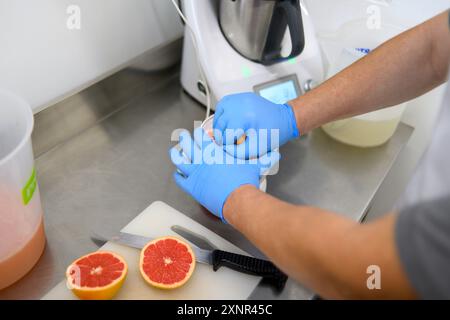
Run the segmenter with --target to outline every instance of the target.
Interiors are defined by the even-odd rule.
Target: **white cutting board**
[[[131,248],[108,242],[99,250],[108,250],[120,254],[127,261],[129,269],[126,281],[115,299],[213,299],[221,300],[234,299],[247,299],[262,278],[243,274],[223,267],[216,272],[212,271],[212,266],[198,263],[191,278],[183,287],[173,290],[163,290],[152,287],[145,283],[140,274],[138,266],[140,250]],[[180,237],[169,228],[173,225],[179,225],[204,236],[220,249],[237,253],[245,254],[245,252],[198,223],[163,202],[158,201],[153,203],[126,226],[121,231],[144,236],[153,237],[172,235]],[[42,298],[45,300],[77,299],[71,291],[67,289],[65,279]]]

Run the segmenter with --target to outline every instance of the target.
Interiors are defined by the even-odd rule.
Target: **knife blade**
[[[275,266],[272,262],[248,256],[220,250],[207,250],[199,248],[195,245],[190,245],[194,252],[196,260],[200,263],[211,265],[216,272],[220,267],[224,266],[238,272],[256,276],[261,276],[265,282],[270,285],[278,291],[282,290],[286,284],[287,276]],[[91,239],[95,242],[104,241],[109,241],[126,246],[141,249],[149,242],[155,239],[153,238],[121,232],[116,235],[111,237],[105,237],[96,233],[91,235]]]
[[[178,225],[173,225],[172,227],[171,225],[171,230],[178,234],[193,244],[197,246],[202,249],[208,250],[212,250],[219,249],[205,237],[194,232],[188,229]]]

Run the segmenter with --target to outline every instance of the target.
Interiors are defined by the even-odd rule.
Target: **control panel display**
[[[254,91],[264,98],[274,103],[283,104],[291,100],[296,98],[300,95],[300,91],[298,83],[296,76],[290,76],[267,83],[261,85],[255,86]]]

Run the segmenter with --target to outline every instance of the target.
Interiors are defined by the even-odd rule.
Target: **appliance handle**
[[[268,37],[268,43],[266,44],[265,51],[262,58],[262,64],[267,65],[282,62],[297,56],[303,51],[305,44],[302,18],[301,9],[298,0],[284,0],[278,2],[274,10],[271,26]],[[292,45],[291,53],[286,57],[281,57],[280,52],[281,43],[283,39],[286,24],[281,24],[282,17],[285,17],[289,28]]]

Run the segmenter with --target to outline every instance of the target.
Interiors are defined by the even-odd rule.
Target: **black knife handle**
[[[285,285],[288,277],[273,264],[272,262],[247,256],[219,250],[214,250],[212,254],[213,266],[213,270],[217,271],[220,267],[224,266],[237,271],[251,275],[261,276],[265,282],[273,286],[277,291],[281,291]]]

